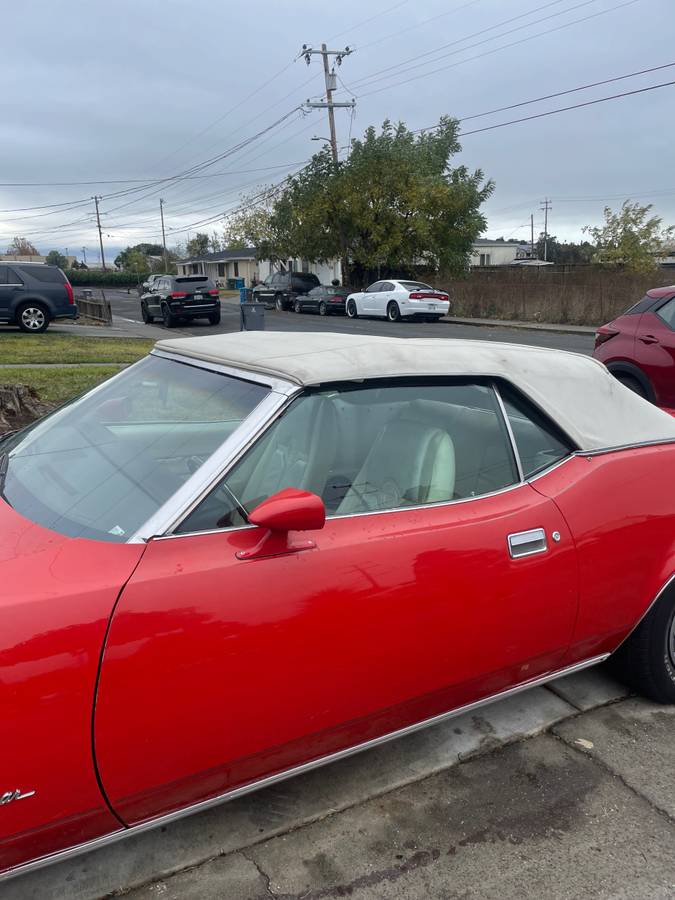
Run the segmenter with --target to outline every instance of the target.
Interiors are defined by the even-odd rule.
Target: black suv
[[[35,333],[44,332],[53,319],[62,318],[75,319],[78,315],[72,288],[67,278],[61,269],[55,266],[38,263],[11,263],[0,261],[0,323],[15,324],[24,332]]]
[[[211,279],[203,275],[176,276],[172,275],[164,275],[155,279],[149,291],[141,297],[141,312],[144,323],[151,324],[157,316],[162,319],[167,328],[175,327],[181,319],[207,318],[211,325],[219,324],[221,317],[219,291]]]
[[[277,272],[269,275],[262,284],[257,285],[253,290],[253,300],[264,303],[269,307],[273,306],[279,311],[292,308],[296,297],[300,294],[306,294],[315,287],[319,286],[320,282],[317,276],[309,273],[289,272]]]

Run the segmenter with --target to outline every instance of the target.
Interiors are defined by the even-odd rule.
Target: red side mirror
[[[241,560],[292,553],[315,547],[314,541],[290,541],[288,535],[289,531],[305,531],[322,529],[325,523],[325,506],[320,497],[312,493],[294,488],[287,488],[273,495],[258,505],[248,516],[250,523],[267,530],[258,543],[249,550],[239,551],[236,555]]]

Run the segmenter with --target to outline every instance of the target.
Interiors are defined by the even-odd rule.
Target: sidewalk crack
[[[550,733],[554,738],[562,743],[568,748],[579,754],[585,758],[590,760],[601,768],[609,775],[616,779],[630,792],[644,802],[654,811],[668,822],[671,826],[675,826],[675,818],[666,810],[657,804],[628,781],[621,773],[617,771],[603,759],[596,755],[577,746],[571,741],[566,739],[552,730]]]
[[[275,900],[277,900],[277,896],[271,887],[271,879],[254,858],[243,850],[239,850],[240,854],[253,865],[263,880],[265,884],[266,893]]]

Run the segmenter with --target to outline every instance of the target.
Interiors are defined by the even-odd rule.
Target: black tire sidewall
[[[324,316],[328,315],[327,314],[327,307],[325,301],[320,301],[318,309],[319,315]]]
[[[163,323],[166,328],[173,328],[176,322],[176,318],[172,315],[167,305],[165,304],[161,307]]]
[[[400,321],[401,317],[400,310],[396,301],[391,301],[387,307],[387,317],[389,321],[396,322]],[[395,316],[392,316],[392,312],[395,310],[396,312]]]
[[[274,306],[276,310],[280,312],[284,310],[284,306],[283,299],[282,295],[277,294],[274,299]]]
[[[346,307],[346,313],[349,318],[357,319],[358,312],[355,300],[348,300]],[[350,312],[350,309],[353,309],[353,312]]]

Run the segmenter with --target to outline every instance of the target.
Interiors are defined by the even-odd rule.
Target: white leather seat
[[[336,511],[337,515],[445,501],[453,499],[455,478],[455,458],[453,442],[444,430],[401,418],[385,425],[378,435],[362,467]]]

